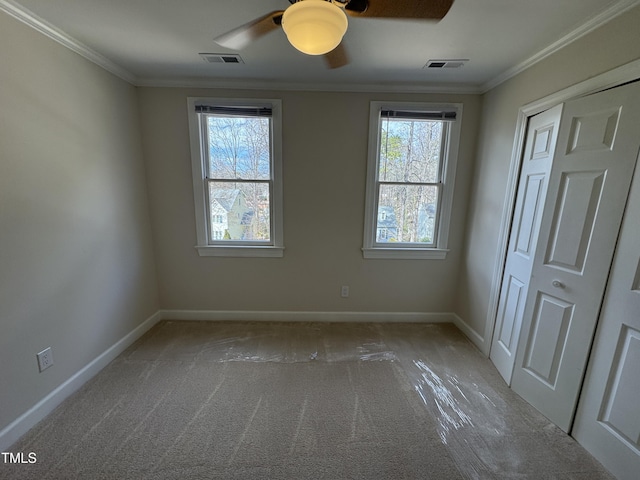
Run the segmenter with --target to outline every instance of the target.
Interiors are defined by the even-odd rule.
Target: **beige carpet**
[[[393,479],[521,478],[596,479],[610,477],[582,448],[506,388],[489,362],[451,325],[293,324],[162,322],[111,364],[12,447],[10,452],[36,452],[38,463],[27,465],[0,465],[0,479]]]

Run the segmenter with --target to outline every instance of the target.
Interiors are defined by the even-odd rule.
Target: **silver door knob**
[[[551,282],[554,287],[564,289],[565,287],[565,285],[561,282],[559,280],[555,280]]]

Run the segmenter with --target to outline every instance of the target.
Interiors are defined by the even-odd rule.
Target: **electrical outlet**
[[[341,289],[341,297],[345,298],[349,297],[349,286],[342,286]]]
[[[41,372],[53,365],[53,360],[51,347],[49,347],[44,350],[38,353],[37,355],[39,370]]]

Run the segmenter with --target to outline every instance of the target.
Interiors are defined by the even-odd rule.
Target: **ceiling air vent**
[[[458,68],[462,67],[465,63],[469,61],[468,59],[444,59],[440,60],[429,60],[423,68],[430,69],[447,69]]]
[[[237,54],[227,54],[205,53],[199,53],[205,62],[210,63],[239,64],[244,62],[241,57]]]

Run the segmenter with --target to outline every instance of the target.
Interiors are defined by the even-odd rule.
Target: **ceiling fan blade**
[[[345,7],[345,11],[352,16],[383,18],[408,19],[423,19],[440,20],[446,15],[452,5],[454,0],[350,0]]]
[[[236,50],[241,50],[253,41],[280,27],[281,19],[284,11],[274,11],[252,21],[233,29],[215,38],[214,41],[224,47]]]
[[[346,49],[341,42],[336,48],[325,54],[323,56],[327,65],[330,69],[334,69],[342,67],[348,64],[349,60],[348,55]]]

